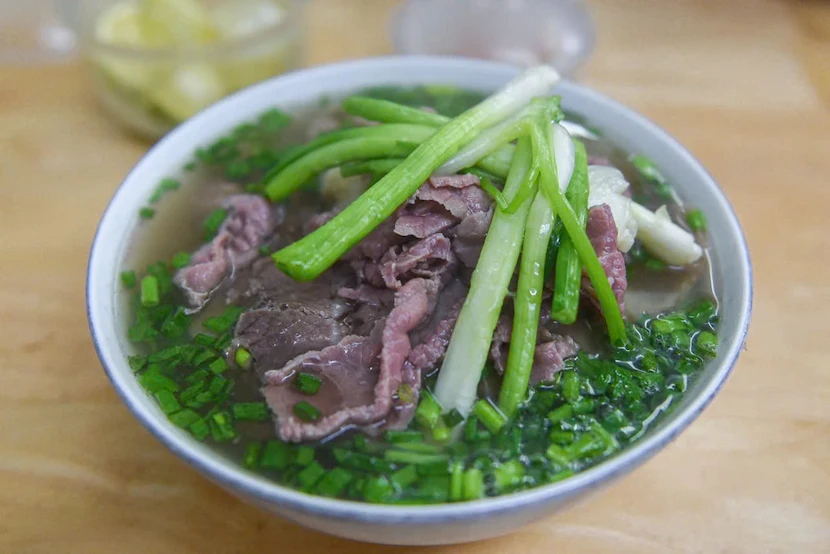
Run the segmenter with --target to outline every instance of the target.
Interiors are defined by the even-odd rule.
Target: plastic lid
[[[545,63],[552,65],[564,76],[573,76],[591,55],[595,44],[594,26],[586,7],[581,0],[407,0],[392,19],[391,30],[393,42],[398,53],[418,55],[454,55],[497,60],[525,67]]]

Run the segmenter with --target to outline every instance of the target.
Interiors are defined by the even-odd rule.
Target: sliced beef
[[[394,229],[395,233],[402,236],[412,236],[418,238],[425,238],[430,235],[444,231],[455,225],[459,221],[438,203],[430,201],[420,201],[405,207],[395,222]]]
[[[343,320],[348,308],[343,301],[323,297],[312,301],[308,299],[301,301],[288,300],[263,306],[244,312],[237,323],[235,344],[246,348],[254,356],[256,369],[261,372],[281,368],[291,359],[311,351],[318,351],[340,342],[343,337],[349,335],[352,330]]]
[[[586,226],[586,232],[603,267],[620,308],[624,314],[624,297],[627,286],[626,271],[624,256],[617,248],[617,229],[610,207],[606,204],[603,204],[590,208]],[[587,276],[583,276],[583,289],[592,299],[596,299],[596,294]]]
[[[396,393],[402,381],[403,365],[410,353],[411,347],[409,332],[415,329],[428,314],[429,307],[428,286],[424,279],[417,278],[411,280],[398,290],[395,299],[395,306],[387,318],[382,335],[383,346],[381,354],[381,376],[376,393],[379,401],[384,403],[387,413],[392,401],[392,395]]]
[[[452,251],[450,239],[439,233],[430,236],[402,249],[399,254],[395,249],[390,249],[381,261],[380,270],[380,276],[385,286],[390,289],[399,289],[402,285],[402,279],[411,276],[416,276],[432,278],[442,273],[455,262],[455,257]]]
[[[533,386],[541,382],[550,381],[555,373],[563,368],[565,359],[575,356],[578,352],[579,348],[575,341],[569,336],[556,335],[549,341],[538,345],[535,350],[534,357],[534,362],[531,373],[530,382]]]
[[[269,371],[264,376],[263,394],[272,411],[277,416],[278,434],[282,440],[294,442],[322,439],[348,424],[366,424],[377,420],[382,416],[376,402],[375,389],[378,385],[380,342],[374,337],[347,336],[337,344],[318,351],[307,352],[294,359],[282,369]],[[324,382],[315,396],[307,396],[290,385],[297,372],[304,372],[318,376]],[[302,400],[311,403],[321,411],[321,418],[314,422],[304,422],[293,414],[293,407]]]
[[[402,429],[408,425],[413,415],[419,399],[423,373],[435,369],[444,356],[462,305],[467,293],[467,287],[458,280],[451,281],[436,295],[432,292],[440,286],[440,282],[426,281],[430,316],[424,319],[420,325],[409,333],[411,344],[418,345],[413,347],[403,367],[401,388],[394,398],[393,407],[386,419],[384,429]]]
[[[485,212],[479,212],[471,214],[463,219],[456,229],[453,244],[453,249],[461,263],[470,268],[474,268],[478,261],[487,234],[493,217],[493,210],[492,208]]]
[[[461,219],[473,213],[484,212],[490,208],[491,202],[488,196],[480,187],[466,185],[459,187],[445,183],[458,183],[469,182],[465,180],[440,181],[441,185],[434,185],[431,180],[421,186],[415,194],[415,199],[435,202],[441,205],[456,218]],[[457,178],[466,176],[453,176]],[[442,180],[451,178],[438,178]]]
[[[490,349],[490,359],[497,371],[502,374],[505,369],[509,344],[512,332],[512,313],[506,313],[504,307],[500,316],[495,329]]]
[[[384,319],[389,312],[394,300],[394,292],[390,290],[377,288],[364,284],[354,288],[342,287],[337,293],[339,297],[353,301],[354,310],[347,315],[344,321],[351,329],[353,333],[360,335],[368,335],[379,321]]]
[[[280,368],[293,358],[308,351],[316,351],[337,343],[344,337],[356,332],[348,318],[354,310],[354,306],[344,298],[337,297],[334,293],[353,280],[348,267],[340,263],[312,282],[297,282],[277,269],[270,257],[263,257],[252,265],[246,279],[237,286],[245,285],[245,290],[240,290],[235,286],[229,293],[229,298],[236,303],[250,305],[254,308],[244,312],[237,323],[234,342],[250,351],[256,361],[255,367],[261,372]]]
[[[460,175],[438,176],[431,176],[428,180],[429,185],[438,188],[448,187],[457,188],[464,188],[474,186],[478,187],[480,184],[480,180],[477,176],[470,174],[458,174]]]
[[[228,211],[228,215],[213,240],[203,246],[193,254],[190,264],[177,272],[173,280],[186,294],[189,302],[193,308],[200,309],[206,302],[211,292],[218,288],[226,278],[231,277],[235,272],[251,263],[258,255],[258,247],[273,230],[276,223],[276,219],[271,207],[265,199],[257,195],[240,194],[228,197],[223,204]]]
[[[355,282],[354,274],[346,264],[337,264],[311,282],[296,281],[279,270],[271,257],[265,256],[256,261],[236,279],[227,294],[229,302],[246,305],[268,304],[272,301],[291,300],[300,302],[309,301],[313,303],[320,299],[327,299],[334,296],[341,288],[353,286]],[[344,301],[339,304],[345,305]]]
[[[420,384],[420,372],[433,368],[438,361],[442,359],[445,353],[461,308],[462,303],[458,303],[449,310],[445,317],[440,320],[420,344],[413,348],[407,360],[407,365],[410,371],[414,370],[418,372],[418,388]]]
[[[283,368],[265,372],[263,393],[271,409],[277,416],[278,433],[283,440],[295,442],[320,439],[347,425],[368,425],[380,422],[388,416],[404,382],[404,366],[411,352],[410,334],[428,315],[430,294],[434,292],[435,285],[417,277],[409,281],[396,292],[394,306],[383,323],[375,327],[375,331],[366,337],[346,336],[337,343],[317,351],[306,352],[289,361]],[[313,373],[321,377],[324,381],[314,398],[304,397],[290,387],[289,381],[297,371]],[[321,411],[321,418],[315,422],[302,422],[291,412],[299,400],[310,402]],[[257,365],[261,361],[254,352]]]
[[[393,246],[403,243],[404,239],[399,235],[395,233],[395,216],[391,216],[379,225],[368,235],[347,253],[343,259],[348,260],[356,260],[360,261],[364,258],[371,260],[378,260]]]
[[[537,333],[537,345],[535,349],[534,362],[531,372],[530,383],[534,385],[551,379],[554,373],[564,368],[564,360],[576,355],[579,350],[579,346],[571,337],[552,333],[547,327],[550,317],[550,310],[543,308]],[[503,374],[506,367],[512,330],[512,315],[511,310],[505,310],[500,317],[495,330],[490,352],[490,358],[495,368],[499,374]]]
[[[337,293],[339,297],[374,306],[384,306],[388,305],[393,301],[394,293],[388,289],[374,287],[370,285],[362,284],[355,288],[341,287]]]

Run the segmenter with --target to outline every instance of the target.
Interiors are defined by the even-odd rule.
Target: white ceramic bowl
[[[498,88],[517,73],[515,68],[490,62],[448,58],[390,57],[355,61],[313,68],[275,78],[234,94],[202,112],[172,131],[143,157],[119,187],[102,218],[92,246],[87,280],[87,306],[90,329],[98,355],[115,389],[135,416],[165,445],[199,471],[230,492],[269,511],[319,531],[363,541],[394,544],[438,544],[471,541],[501,535],[569,506],[578,498],[630,472],[668,444],[697,417],[724,384],[742,349],[751,314],[752,276],[747,246],[737,219],[722,191],[696,160],[682,146],[655,125],[617,103],[582,86],[563,81],[556,89],[566,110],[584,115],[616,144],[652,158],[683,199],[704,210],[709,221],[713,282],[721,303],[720,346],[718,357],[711,361],[674,411],[637,443],[599,465],[563,481],[519,493],[464,503],[429,506],[397,506],[373,505],[313,496],[285,488],[237,465],[171,424],[134,378],[126,359],[133,349],[126,339],[127,316],[118,301],[119,277],[132,235],[139,223],[138,209],[162,177],[177,173],[198,146],[208,144],[238,124],[273,106],[291,110],[323,95],[340,96],[370,85],[441,83],[488,91]]]

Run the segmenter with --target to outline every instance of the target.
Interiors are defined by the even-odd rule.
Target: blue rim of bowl
[[[741,302],[743,313],[739,326],[739,334],[709,382],[687,406],[673,413],[671,422],[624,449],[621,453],[567,479],[516,493],[466,502],[420,506],[378,505],[311,495],[288,488],[250,472],[227,458],[202,456],[192,449],[198,444],[193,438],[182,439],[174,425],[161,414],[153,414],[119,386],[114,363],[110,363],[102,350],[93,315],[93,285],[96,278],[92,273],[102,226],[127,181],[148,156],[164,147],[183,125],[196,124],[218,106],[233,102],[248,90],[267,87],[272,81],[294,75],[348,71],[352,68],[375,64],[379,73],[388,64],[406,65],[436,64],[448,68],[478,66],[481,70],[508,69],[515,74],[517,69],[502,63],[464,58],[423,56],[386,56],[328,64],[292,72],[242,89],[207,108],[169,133],[148,150],[124,178],[103,213],[91,245],[86,284],[86,303],[87,317],[94,348],[113,387],[131,412],[167,448],[210,479],[239,493],[282,508],[313,516],[322,516],[346,522],[359,522],[380,525],[428,525],[472,519],[568,499],[598,487],[639,467],[672,441],[696,419],[722,389],[744,348],[753,309],[753,271],[747,242],[734,209],[717,183],[699,162],[677,140],[651,121],[621,104],[584,86],[568,82],[557,85],[573,89],[585,97],[623,114],[668,145],[706,180],[729,215],[728,223],[738,240],[743,257],[740,278],[747,278],[746,292]],[[127,359],[117,361],[127,368]]]

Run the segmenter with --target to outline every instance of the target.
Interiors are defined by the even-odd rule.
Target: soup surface
[[[396,226],[410,224],[415,231],[379,246],[381,255],[369,254],[372,234],[315,280],[300,284],[280,272],[270,255],[324,224],[386,173],[381,164],[330,171],[312,174],[298,192],[278,203],[264,202],[262,182],[301,153],[298,148],[325,133],[367,124],[325,99],[304,112],[289,115],[275,108],[200,151],[180,175],[164,180],[140,212],[145,221],[134,239],[122,279],[132,324],[128,333],[138,352],[129,359],[137,378],[173,422],[246,468],[307,493],[378,503],[442,503],[510,493],[563,479],[605,460],[641,437],[678,402],[717,347],[717,311],[706,255],[684,266],[670,265],[651,255],[639,239],[622,255],[627,342],[611,346],[590,286],[584,279],[577,321],[565,326],[550,315],[552,284],[544,289],[530,389],[510,418],[497,409],[510,347],[516,277],[511,283],[478,384],[476,403],[467,418],[458,410],[441,409],[432,393],[452,331],[468,290],[486,230],[464,234],[475,222],[501,208],[482,188],[488,183],[500,190],[504,184],[491,175],[466,175],[449,187],[480,199],[481,211],[456,214],[448,203],[429,220],[440,232],[419,231],[444,188],[434,186],[386,221]],[[665,205],[670,219],[705,245],[705,219],[697,210],[685,209],[647,159],[618,149],[594,130],[575,124],[568,129],[585,144],[592,178],[611,166],[622,171],[634,201],[651,210]],[[366,90],[361,94],[454,117],[483,100],[484,94],[445,87],[381,88]],[[396,354],[402,356],[400,378],[383,407],[377,393],[384,385],[380,365]],[[549,284],[564,234],[561,222],[554,226],[546,260]],[[219,255],[229,264],[218,279],[198,264],[215,262]],[[217,243],[234,224],[244,229],[216,254]],[[604,213],[595,206],[588,213],[588,233]],[[590,121],[590,114],[566,114],[566,120]],[[388,346],[393,340],[406,343],[402,353]],[[416,317],[410,304],[427,298]],[[210,281],[207,293],[192,283]]]

